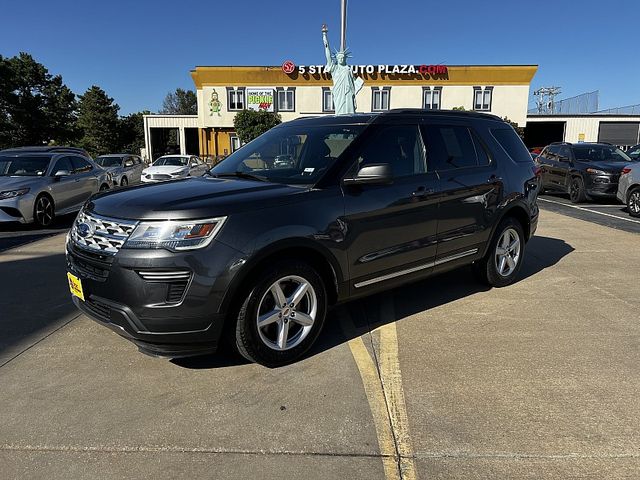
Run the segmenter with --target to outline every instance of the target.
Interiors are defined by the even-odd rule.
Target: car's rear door
[[[366,165],[385,163],[390,164],[393,174],[393,182],[385,185],[344,185],[346,244],[350,267],[351,286],[354,293],[368,291],[380,286],[386,287],[429,272],[432,268],[436,253],[436,241],[439,181],[436,173],[428,170],[425,162],[424,147],[417,122],[397,125],[382,125],[370,127],[362,146],[355,156],[351,174]]]
[[[496,162],[491,156],[486,146],[477,133],[465,123],[453,120],[447,124],[433,123],[426,123],[423,127],[425,138],[427,157],[439,175],[442,194],[439,205],[437,238],[438,242],[436,263],[440,265],[454,263],[464,263],[471,257],[482,251],[483,245],[488,241],[496,214],[498,205],[503,196],[504,188],[504,180]]]

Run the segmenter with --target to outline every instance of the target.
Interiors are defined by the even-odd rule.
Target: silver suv
[[[617,194],[618,199],[627,205],[629,214],[634,217],[640,217],[640,162],[637,162],[624,167],[621,173]]]
[[[112,185],[111,175],[91,160],[88,156],[83,155],[79,149],[51,148],[43,148],[33,147],[0,151],[0,223],[5,222],[35,223],[44,227],[49,226],[56,216],[79,210],[86,200],[96,192],[109,189]]]

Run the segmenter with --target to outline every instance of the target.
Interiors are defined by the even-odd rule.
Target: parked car
[[[498,288],[515,282],[523,261],[526,243],[535,232],[538,220],[536,165],[513,128],[498,117],[472,112],[451,112],[406,109],[373,114],[303,118],[277,126],[230,155],[205,176],[97,195],[83,208],[73,226],[67,246],[68,277],[76,306],[90,317],[134,342],[141,351],[154,355],[176,357],[209,353],[229,337],[244,357],[272,367],[299,359],[318,338],[330,305],[384,290],[469,264],[482,281]],[[273,165],[283,154],[291,157],[290,165]]]
[[[127,154],[111,154],[109,155],[103,155],[96,157],[95,162],[110,173],[113,179],[114,185],[124,186],[141,182],[142,172],[145,166],[142,160],[139,156]]]
[[[159,158],[150,166],[143,170],[141,180],[146,183],[180,179],[181,178],[201,176],[207,172],[209,168],[199,157],[192,155],[166,155]]]
[[[634,163],[624,167],[621,173],[617,194],[619,200],[627,205],[628,213],[634,217],[640,217],[640,162]]]
[[[600,197],[615,198],[618,188],[618,182],[622,168],[633,160],[619,149],[609,144],[599,143],[580,143],[574,144],[564,142],[552,144],[546,147],[536,160],[541,169],[542,190],[554,192],[568,193],[570,200],[574,203],[581,203],[591,198]]]
[[[640,145],[635,145],[627,150],[626,153],[633,160],[640,160]]]
[[[79,210],[83,203],[93,194],[107,189],[112,186],[110,174],[92,161],[89,157],[76,152],[81,150],[65,149],[45,150],[37,147],[32,149],[31,148],[11,149],[0,151],[0,222],[8,222],[35,223],[44,227],[50,225],[56,216]]]
[[[76,147],[62,146],[25,146],[23,147],[16,147],[3,150],[2,149],[2,153],[6,153],[17,154],[25,152],[36,153],[36,152],[43,153],[75,153],[79,154],[84,157],[91,159],[91,157],[87,151],[81,148]]]

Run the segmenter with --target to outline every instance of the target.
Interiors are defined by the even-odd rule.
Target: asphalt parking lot
[[[230,353],[172,362],[140,355],[132,344],[76,313],[69,300],[64,270],[64,235],[51,236],[0,253],[0,478],[226,478],[385,479],[588,478],[638,478],[640,474],[640,287],[638,279],[640,235],[574,217],[590,213],[541,201],[543,210],[537,235],[528,245],[520,281],[508,288],[487,290],[475,283],[466,269],[336,308],[319,344],[304,361],[274,370],[246,363]],[[562,197],[544,197],[562,203]],[[562,208],[574,216],[557,213]]]

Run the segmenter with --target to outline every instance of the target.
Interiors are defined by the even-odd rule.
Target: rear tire
[[[514,283],[521,268],[525,249],[525,239],[522,225],[514,217],[507,217],[501,221],[489,246],[488,252],[483,259],[477,261],[473,263],[474,273],[481,282],[493,287],[503,287]]]
[[[640,217],[640,187],[636,187],[627,195],[627,207],[629,215],[633,217]]]
[[[99,189],[100,192],[103,192],[109,189],[109,186],[106,184],[102,184]]]
[[[569,185],[569,195],[571,203],[582,203],[587,200],[587,196],[585,190],[584,183],[581,177],[575,176],[571,178]]]
[[[40,227],[46,228],[52,224],[55,218],[55,206],[51,197],[46,194],[41,194],[36,199],[34,206],[34,214],[33,212],[34,223]]]
[[[258,274],[237,315],[235,327],[235,337],[237,349],[241,355],[250,361],[269,367],[276,367],[288,364],[298,359],[309,350],[319,335],[325,319],[327,308],[327,297],[325,285],[321,277],[315,270],[305,263],[296,261],[285,261],[277,264],[271,268]]]

